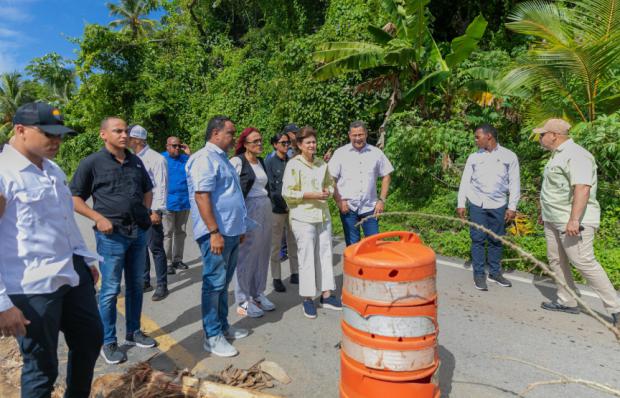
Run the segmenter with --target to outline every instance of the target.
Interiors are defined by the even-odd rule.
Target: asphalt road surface
[[[504,357],[512,357],[528,361],[576,379],[584,379],[620,388],[620,345],[608,331],[589,316],[548,312],[540,308],[540,302],[554,296],[554,289],[546,279],[515,272],[506,275],[513,281],[513,288],[503,288],[496,284],[490,284],[488,293],[474,290],[471,271],[464,266],[462,260],[438,257],[438,262],[440,383],[443,397],[459,397],[486,398],[517,397],[531,383],[558,379],[559,377],[528,365],[509,361]],[[168,277],[170,294],[164,301],[154,302],[150,300],[151,293],[145,293],[142,329],[160,342],[157,349],[128,348],[129,362],[119,365],[108,365],[100,358],[97,364],[96,374],[123,370],[139,361],[152,357],[152,366],[167,370],[188,368],[199,377],[222,370],[230,364],[240,368],[247,368],[263,358],[278,362],[294,380],[289,385],[278,385],[269,392],[290,398],[338,397],[339,369],[340,313],[318,308],[318,319],[312,320],[303,317],[296,286],[288,284],[288,264],[283,264],[283,276],[288,289],[286,293],[273,292],[269,281],[266,294],[277,306],[277,310],[257,319],[237,317],[230,291],[230,324],[251,329],[251,336],[233,343],[241,354],[233,358],[221,358],[210,355],[202,349],[203,337],[200,306],[201,262],[199,250],[189,231],[184,260],[191,268]],[[609,396],[576,384],[543,385],[528,393],[526,397],[605,397]],[[338,287],[342,286],[342,269],[341,254],[345,244],[336,237],[334,259]],[[91,222],[80,216],[76,216],[86,242],[94,251],[94,235]],[[582,288],[583,297],[601,314],[605,314],[600,301],[586,288]],[[124,318],[119,316],[117,327],[117,336],[124,336]],[[66,355],[61,353],[61,361],[66,360]]]

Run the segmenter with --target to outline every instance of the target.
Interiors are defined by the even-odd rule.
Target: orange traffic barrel
[[[435,253],[425,246],[416,234],[408,232],[388,232],[371,236],[347,248],[344,253],[344,279],[342,299],[343,304],[341,378],[340,392],[342,397],[357,398],[366,398],[390,396],[414,396],[422,398],[439,396],[438,384],[431,380],[439,365],[437,345],[437,302]],[[398,238],[398,240],[385,240],[390,238]]]

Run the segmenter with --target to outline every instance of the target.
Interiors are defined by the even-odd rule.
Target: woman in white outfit
[[[309,318],[316,318],[317,314],[314,299],[318,290],[322,292],[320,299],[320,305],[325,308],[336,310],[342,310],[341,300],[333,294],[335,287],[335,281],[333,272],[331,220],[327,200],[333,194],[334,186],[333,181],[327,169],[327,164],[320,158],[315,156],[316,152],[316,132],[311,126],[305,126],[295,135],[300,153],[288,162],[285,169],[283,180],[282,195],[288,204],[291,227],[298,247],[299,275],[299,292],[303,299],[303,311],[305,316]]]
[[[276,307],[264,294],[270,260],[271,234],[272,221],[271,202],[268,195],[268,180],[263,161],[259,156],[262,151],[262,138],[260,133],[256,128],[250,127],[244,130],[238,140],[235,155],[230,161],[239,174],[241,187],[244,196],[249,218],[256,222],[258,226],[246,233],[245,238],[239,247],[239,251],[236,272],[235,296],[237,305],[237,313],[244,316],[259,317],[266,311],[273,311]]]

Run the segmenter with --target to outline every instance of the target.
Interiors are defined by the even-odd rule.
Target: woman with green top
[[[320,305],[325,308],[336,310],[342,310],[341,300],[332,293],[335,289],[335,281],[333,272],[331,235],[331,221],[327,200],[333,193],[333,181],[327,169],[327,164],[320,158],[316,156],[316,132],[311,126],[305,126],[296,135],[297,144],[300,154],[288,161],[284,172],[282,194],[289,208],[290,225],[298,247],[299,273],[299,292],[303,299],[303,311],[305,316],[309,318],[316,318],[317,314],[314,299],[318,288],[322,293],[320,299]]]

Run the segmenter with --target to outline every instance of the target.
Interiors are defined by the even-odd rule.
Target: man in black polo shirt
[[[71,183],[71,189],[76,212],[94,221],[97,247],[97,252],[105,259],[100,265],[102,282],[99,298],[99,309],[104,328],[104,343],[101,353],[107,363],[116,364],[126,360],[126,355],[118,348],[116,336],[116,302],[120,289],[123,270],[125,276],[126,344],[142,347],[155,347],[156,341],[140,332],[140,318],[142,309],[143,287],[143,276],[145,264],[146,246],[145,232],[150,225],[149,211],[152,199],[152,182],[141,160],[126,149],[129,137],[126,122],[117,117],[108,117],[101,122],[100,135],[105,145],[102,149],[81,161]],[[93,200],[92,208],[84,202],[92,196]]]

